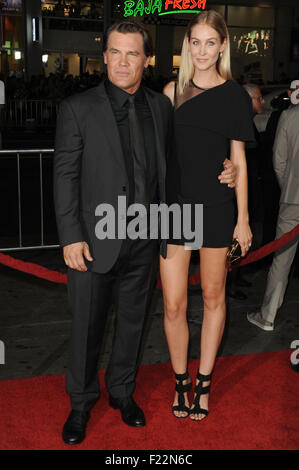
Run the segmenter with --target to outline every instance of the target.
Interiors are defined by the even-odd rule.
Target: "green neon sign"
[[[152,15],[158,13],[159,16],[171,14],[186,13],[198,13],[205,9],[207,0],[129,0],[124,2],[124,17],[135,16],[139,15],[141,16],[148,15]]]

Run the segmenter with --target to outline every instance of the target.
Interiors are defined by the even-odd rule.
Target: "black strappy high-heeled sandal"
[[[184,418],[188,417],[190,409],[190,408],[185,405],[185,400],[184,393],[185,393],[191,390],[192,386],[192,380],[187,370],[185,374],[175,374],[175,379],[180,382],[176,383],[175,391],[178,392],[178,405],[174,405],[172,408],[172,411],[175,417],[181,419],[179,418]],[[188,413],[184,416],[178,416],[174,413],[175,411],[184,412]],[[183,381],[190,379],[190,383],[183,384]]]
[[[199,403],[200,397],[201,395],[209,393],[210,389],[210,384],[207,386],[203,387],[202,383],[206,381],[210,381],[211,379],[212,373],[208,375],[204,375],[198,372],[197,370],[197,374],[196,378],[200,381],[199,382],[195,387],[195,395],[193,403],[194,407],[189,409],[189,415],[194,414],[203,414],[208,417],[209,410],[201,408]],[[203,418],[199,420],[191,418],[189,418],[193,421],[200,421],[205,418]]]

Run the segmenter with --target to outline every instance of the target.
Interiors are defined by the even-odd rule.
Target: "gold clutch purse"
[[[226,259],[228,268],[229,267],[237,263],[237,262],[241,257],[242,252],[241,247],[238,241],[239,240],[234,239],[227,253],[227,257]]]

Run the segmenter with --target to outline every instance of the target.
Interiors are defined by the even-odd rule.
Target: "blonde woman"
[[[175,107],[175,144],[178,168],[170,168],[168,186],[173,189],[176,178],[181,179],[177,199],[180,203],[203,204],[203,244],[199,250],[201,283],[204,306],[204,313],[201,334],[201,345],[200,366],[197,374],[193,404],[189,405],[187,393],[191,388],[191,378],[187,370],[187,355],[189,339],[189,331],[186,317],[188,276],[191,251],[185,248],[186,239],[169,239],[166,260],[161,257],[160,264],[164,303],[164,325],[172,364],[176,378],[176,389],[173,406],[173,414],[178,418],[189,417],[193,420],[202,420],[208,413],[208,398],[211,376],[224,328],[226,315],[225,287],[227,274],[226,259],[228,248],[233,238],[238,238],[244,256],[251,245],[252,237],[248,216],[247,197],[247,174],[244,141],[255,141],[251,117],[250,100],[243,88],[232,80],[230,68],[230,52],[228,31],[223,16],[212,10],[197,14],[189,24],[183,44],[178,84],[171,82],[163,90]],[[221,171],[225,158],[228,154],[237,171],[235,190],[220,183],[217,176]],[[237,215],[235,215],[235,196],[237,204]]]

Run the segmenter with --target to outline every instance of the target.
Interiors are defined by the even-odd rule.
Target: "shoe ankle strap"
[[[183,374],[175,374],[175,376],[176,380],[180,381],[187,380],[189,377],[189,372],[187,371]]]
[[[207,375],[201,374],[198,370],[197,372],[197,376],[196,378],[201,381],[207,381],[211,380],[212,373],[211,373]]]

